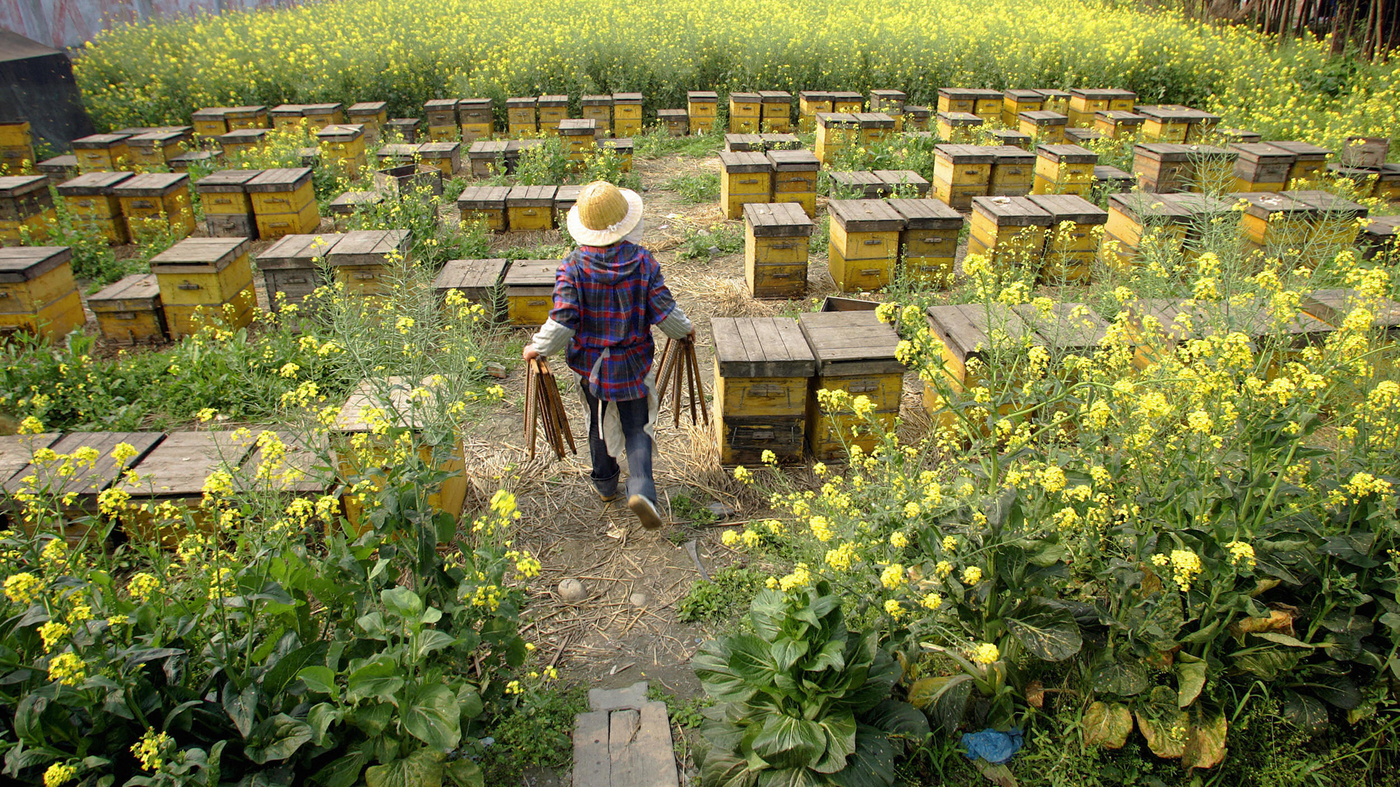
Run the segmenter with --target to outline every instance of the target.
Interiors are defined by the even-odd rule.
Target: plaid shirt
[[[646,397],[644,379],[653,365],[654,344],[649,327],[664,320],[677,306],[663,279],[658,263],[645,248],[624,240],[610,247],[580,246],[566,257],[557,273],[550,319],[574,331],[566,356],[569,367],[588,381],[591,394],[603,401],[628,401]]]

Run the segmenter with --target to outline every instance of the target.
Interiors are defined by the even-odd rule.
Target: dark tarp
[[[70,140],[94,133],[94,126],[81,100],[68,55],[64,52],[44,45],[8,30],[0,29],[0,120],[27,120],[30,124],[35,146],[47,141],[54,155],[70,151]]]

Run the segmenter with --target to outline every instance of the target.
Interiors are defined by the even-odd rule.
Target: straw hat
[[[634,229],[642,219],[643,204],[641,196],[629,189],[620,189],[607,181],[595,181],[582,188],[575,206],[571,208],[567,216],[567,229],[577,243],[589,246],[607,246],[618,242]]]

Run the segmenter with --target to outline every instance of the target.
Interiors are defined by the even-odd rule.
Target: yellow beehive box
[[[263,240],[275,240],[289,234],[303,234],[315,231],[320,226],[320,218],[312,183],[312,170],[308,168],[281,168],[265,170],[247,183],[246,188],[251,200],[258,231],[258,237]]]
[[[918,105],[904,105],[902,118],[904,131],[927,132],[930,128],[932,113],[929,107]]]
[[[1019,125],[1019,117],[1021,113],[1042,111],[1045,99],[1038,90],[1028,89],[1005,90],[1002,94],[1001,117],[1003,125],[1014,128]]]
[[[256,305],[250,261],[251,241],[245,238],[186,238],[150,260],[150,267],[157,280],[167,328],[173,340],[195,334],[204,326],[220,323],[232,329],[245,327],[251,323]]]
[[[1365,206],[1322,190],[1291,190],[1279,194],[1313,208],[1313,215],[1309,225],[1310,232],[1303,257],[1311,265],[1317,265],[1331,258],[1338,247],[1349,247],[1355,244],[1360,229],[1359,220],[1367,217],[1369,211]]]
[[[1023,196],[1029,194],[1033,187],[1036,155],[1020,147],[1003,145],[990,149],[994,157],[986,196]]]
[[[1018,118],[1018,130],[1029,137],[1033,144],[1063,144],[1068,123],[1068,117],[1062,114],[1043,110],[1022,113]]]
[[[1141,132],[1142,139],[1146,142],[1175,143],[1180,144],[1186,142],[1190,127],[1189,114],[1183,110],[1167,106],[1142,106],[1137,108],[1137,113],[1144,117]]]
[[[1068,115],[1069,104],[1071,96],[1068,92],[1056,89],[1037,89],[1044,99],[1041,110],[1054,112],[1061,114]]]
[[[367,162],[364,129],[357,125],[329,125],[317,131],[317,138],[324,158],[352,180],[359,176],[366,167]]]
[[[1140,133],[1147,116],[1130,112],[1110,110],[1096,113],[1094,117],[1094,129],[1113,139],[1119,139],[1133,137]]]
[[[1037,159],[1033,192],[1037,194],[1089,194],[1095,182],[1093,169],[1097,162],[1097,154],[1077,145],[1040,145],[1037,149]]]
[[[48,187],[48,178],[43,175],[24,175],[20,176],[0,176],[0,242],[7,244],[41,242],[47,238],[56,219],[51,193]]]
[[[870,91],[870,111],[875,112],[883,112],[893,117],[901,114],[908,95],[903,91],[888,89],[875,89]]]
[[[450,142],[429,142],[418,145],[417,154],[423,165],[437,168],[441,172],[444,182],[456,176],[461,170],[461,143],[452,141]]]
[[[226,159],[231,159],[236,156],[260,150],[264,145],[268,131],[264,129],[242,129],[231,131],[217,138]]]
[[[612,135],[612,127],[613,97],[609,95],[585,95],[580,98],[580,105],[581,115],[583,119],[595,121],[596,127],[605,135]]]
[[[941,382],[956,394],[983,384],[988,366],[1008,354],[1015,354],[1028,337],[1034,337],[1034,331],[1011,308],[999,303],[987,304],[935,305],[927,308],[925,315],[930,334],[932,348],[941,358]],[[948,409],[940,391],[942,386],[932,380],[924,380],[923,405],[928,413],[940,427],[949,427],[957,423],[957,417]]]
[[[1137,99],[1137,95],[1135,92],[1123,89],[1114,88],[1103,91],[1108,94],[1109,100],[1108,111],[1134,113]]]
[[[991,181],[992,167],[996,159],[995,147],[951,144],[935,146],[935,164],[932,191],[939,200],[956,209],[970,210],[972,198],[987,195]]]
[[[60,339],[86,321],[71,269],[72,252],[69,247],[28,246],[22,247],[0,248],[0,331],[24,330],[50,340]]]
[[[240,465],[255,446],[255,439],[233,431],[192,431],[170,433],[132,467],[131,475],[118,481],[115,487],[130,496],[130,507],[119,514],[121,527],[131,541],[138,544],[155,544],[174,549],[186,535],[189,522],[195,531],[213,535],[219,532],[218,511],[204,506],[204,491],[211,477],[220,472],[233,475],[239,472]],[[164,504],[172,504],[185,511],[187,517],[172,519],[155,515],[155,507]]]
[[[980,117],[969,112],[946,112],[940,111],[936,117],[936,127],[940,138],[947,142],[954,143],[963,143],[970,142],[973,138],[976,130],[984,125],[985,121]]]
[[[257,237],[257,227],[251,198],[247,190],[247,184],[261,174],[263,170],[252,170],[237,169],[213,172],[201,179],[196,186],[205,217],[207,232],[214,237]]]
[[[993,129],[989,135],[994,145],[1018,147],[1029,152],[1033,152],[1034,144],[1032,137],[1015,129]]]
[[[1374,187],[1372,196],[1391,203],[1400,201],[1400,164],[1383,164],[1377,175],[1377,180]]]
[[[506,100],[507,111],[508,134],[513,137],[532,136],[539,131],[536,110],[536,97],[513,97]]]
[[[504,186],[492,187],[469,187],[463,190],[457,200],[457,205],[462,223],[482,221],[487,230],[493,232],[504,232],[507,228],[506,200],[512,188]]]
[[[307,126],[307,120],[304,114],[305,105],[297,104],[282,104],[272,107],[269,111],[269,119],[274,129],[281,131]]]
[[[159,432],[75,432],[66,434],[54,441],[46,435],[22,436],[33,440],[19,449],[33,458],[33,453],[40,445],[48,445],[54,453],[71,457],[81,450],[91,450],[98,457],[93,464],[49,461],[27,462],[0,487],[7,498],[23,490],[41,490],[59,502],[59,513],[70,522],[56,528],[70,546],[103,546],[107,527],[99,518],[98,495],[116,483],[129,464],[116,461],[112,455],[118,445],[125,443],[135,448],[135,454],[128,462],[136,462],[164,438]]]
[[[737,219],[743,215],[743,205],[750,203],[768,203],[772,192],[772,165],[764,154],[752,152],[726,152],[719,153],[721,169],[721,190],[720,201],[726,219]]]
[[[265,129],[271,127],[268,107],[261,105],[251,105],[227,108],[224,113],[224,119],[229,131],[244,129]]]
[[[827,91],[802,91],[798,93],[799,115],[799,132],[813,132],[816,127],[816,114],[821,113],[832,113],[834,109],[833,93]]]
[[[831,93],[832,99],[832,112],[838,114],[854,114],[865,110],[864,99],[860,92],[848,91],[836,91]]]
[[[900,234],[906,223],[902,215],[884,201],[869,199],[833,200],[827,204],[830,217],[828,267],[837,288],[844,292],[860,290],[873,291],[887,286],[892,279],[899,251]]]
[[[892,199],[887,202],[904,220],[899,239],[899,265],[906,280],[934,287],[946,287],[951,283],[954,271],[954,264],[960,234],[964,221],[960,213],[937,200],[923,199]]]
[[[975,114],[979,93],[975,90],[956,88],[941,88],[938,90],[937,111],[941,114],[952,114],[956,113]]]
[[[343,106],[339,103],[324,103],[322,104],[310,104],[302,106],[302,113],[310,129],[317,130],[333,125],[340,125],[345,123]]]
[[[263,279],[268,302],[272,311],[280,311],[284,305],[303,303],[317,288],[330,282],[325,270],[329,254],[343,234],[292,234],[284,236],[257,255],[256,262]]]
[[[799,204],[787,203],[748,203],[743,206],[745,225],[745,278],[751,296],[755,298],[800,298],[806,293],[809,242],[815,226]]]
[[[494,136],[494,112],[492,100],[488,98],[468,98],[459,100],[457,107],[457,123],[460,130],[461,143],[469,145],[476,140],[491,140]]]
[[[132,136],[127,139],[128,153],[131,165],[140,169],[164,168],[168,165],[168,161],[181,153],[185,135],[177,132],[152,132]]]
[[[17,175],[25,173],[33,168],[36,160],[33,148],[29,121],[0,121],[0,175]]]
[[[349,123],[359,125],[363,127],[367,145],[377,145],[383,135],[388,120],[387,111],[387,102],[383,101],[357,102],[348,107],[346,114]]]
[[[792,97],[788,91],[759,91],[761,107],[761,131],[768,133],[790,133],[792,129],[791,117]]]
[[[1390,299],[1364,296],[1355,290],[1345,289],[1318,289],[1303,298],[1301,305],[1304,313],[1328,325],[1339,328],[1350,314],[1358,307],[1362,307],[1373,313],[1372,329],[1378,331],[1385,340],[1392,342],[1400,338],[1400,304]]]
[[[1295,158],[1288,172],[1288,181],[1290,186],[1295,181],[1308,181],[1317,179],[1325,173],[1328,158],[1331,154],[1331,150],[1307,143],[1295,141],[1274,141],[1267,144],[1292,154]]]
[[[1096,113],[1110,110],[1110,101],[1114,96],[1114,91],[1103,89],[1071,89],[1068,113],[1069,125],[1076,128],[1087,128],[1092,127]]]
[[[108,341],[123,345],[154,344],[166,341],[167,335],[164,312],[160,300],[159,284],[154,273],[133,273],[88,297],[88,307],[92,310],[102,336]]]
[[[967,254],[983,254],[1000,264],[1014,264],[1039,270],[1046,232],[1052,220],[1051,215],[1026,197],[1000,197],[979,197],[972,200],[971,236],[968,242]]]
[[[839,151],[858,143],[860,130],[858,121],[854,115],[845,113],[817,113],[816,120],[815,154],[822,164],[829,164],[835,157]]]
[[[568,156],[575,170],[582,170],[587,160],[597,149],[597,121],[590,118],[566,118],[559,123],[558,132],[564,142]]]
[[[1001,91],[986,89],[974,89],[969,91],[974,97],[974,106],[972,113],[982,118],[987,125],[994,126],[1001,122],[1004,97]]]
[[[118,171],[126,169],[131,163],[127,143],[128,136],[117,134],[94,134],[71,141],[81,172],[108,171]]]
[[[1108,213],[1082,197],[1075,195],[1037,195],[1029,198],[1035,205],[1050,215],[1051,222],[1046,232],[1043,263],[1039,274],[1052,282],[1066,281],[1080,283],[1088,282],[1092,276],[1093,265],[1108,217]]]
[[[561,260],[518,260],[512,263],[504,278],[507,307],[507,320],[511,325],[537,327],[545,323],[553,304],[553,295],[557,272],[561,264]]]
[[[781,461],[799,460],[803,453],[810,378],[815,374],[815,359],[796,320],[784,318],[745,318],[715,317],[710,321],[715,350],[713,398],[717,439],[723,464],[758,464],[769,451]]]
[[[458,99],[436,99],[426,101],[423,108],[427,124],[428,133],[430,141],[450,141],[459,139],[459,132],[457,120]]]
[[[553,135],[557,133],[559,122],[568,117],[568,97],[564,95],[542,95],[537,100],[539,131],[545,134]]]
[[[880,142],[895,132],[895,119],[884,112],[854,113],[859,130],[860,145],[870,146]]]
[[[760,95],[755,92],[735,92],[729,94],[729,133],[758,133],[762,130],[761,125],[762,104]]]
[[[514,232],[549,230],[553,228],[553,203],[557,186],[513,186],[506,197],[507,221],[507,231]]]
[[[689,120],[685,109],[658,109],[657,114],[658,125],[664,127],[671,137],[682,137],[690,133]]]
[[[809,218],[816,218],[817,177],[821,165],[815,154],[804,150],[772,150],[764,154],[772,167],[772,201],[777,203],[792,202],[799,203]]]
[[[687,111],[691,134],[698,134],[709,133],[713,127],[717,116],[718,102],[718,93],[713,91],[687,91]]]
[[[135,240],[144,236],[154,224],[166,224],[180,236],[188,235],[196,226],[189,188],[190,178],[186,173],[147,173],[137,175],[116,185],[114,191],[119,200],[130,238]]]
[[[634,92],[620,92],[612,94],[613,106],[613,119],[612,133],[619,138],[629,138],[642,133],[643,113],[643,94]]]
[[[211,139],[216,138],[230,131],[226,119],[226,114],[230,108],[226,107],[212,107],[199,109],[192,113],[191,120],[194,134]]]
[[[1197,194],[1155,194],[1136,192],[1110,194],[1108,198],[1108,216],[1098,257],[1111,267],[1122,267],[1132,263],[1147,242],[1182,248],[1191,256],[1191,249],[1198,234],[1197,225],[1222,212],[1228,212],[1229,204],[1221,200],[1213,200]]]
[[[407,261],[411,235],[407,229],[392,230],[363,230],[342,233],[325,254],[326,263],[330,266],[334,281],[341,285],[347,294],[362,296],[387,296],[392,290],[397,267]]]
[[[92,172],[59,184],[57,190],[75,224],[95,229],[112,243],[125,244],[129,238],[126,224],[122,215],[120,202],[114,191],[114,187],[134,176],[128,172]]]
[[[810,384],[806,422],[808,443],[815,458],[822,461],[838,460],[846,455],[850,446],[859,446],[868,456],[879,439],[871,430],[865,417],[846,412],[829,413],[820,406],[818,392],[822,390],[843,391],[854,397],[865,397],[872,408],[870,417],[882,431],[894,429],[902,398],[904,367],[897,359],[898,336],[893,327],[880,321],[873,310],[802,313],[799,317],[799,325],[816,361],[816,370]]]

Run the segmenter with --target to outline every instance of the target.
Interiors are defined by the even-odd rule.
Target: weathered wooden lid
[[[585,95],[580,98],[580,106],[611,106],[613,103],[613,97],[610,95]]]
[[[905,227],[910,230],[933,229],[956,229],[961,227],[964,220],[959,212],[939,200],[925,199],[891,199],[886,202],[904,219]]]
[[[180,165],[188,166],[190,164],[198,162],[212,161],[214,156],[211,151],[204,150],[200,151],[189,151],[170,157],[166,162],[173,167]]]
[[[459,99],[436,99],[425,101],[424,106],[424,110],[428,112],[443,112],[455,110],[458,104]]]
[[[723,170],[728,173],[771,172],[772,166],[764,153],[750,152],[736,152],[724,151],[719,153],[719,156]]]
[[[449,260],[435,278],[433,285],[435,290],[449,290],[453,289],[478,291],[492,288],[501,284],[510,265],[509,260],[502,258],[493,259]]]
[[[1107,100],[1116,96],[1117,91],[1108,89],[1080,88],[1073,88],[1069,90],[1070,97],[1080,97],[1092,100]]]
[[[134,484],[124,479],[117,482],[117,487],[136,498],[149,497],[189,497],[201,495],[208,477],[216,470],[223,469],[232,472],[238,468],[256,443],[255,437],[239,435],[236,439],[234,431],[172,432],[133,466],[139,481]]]
[[[1034,164],[1036,158],[1035,154],[1021,147],[1013,145],[992,146],[990,150],[994,158],[994,166],[1030,166]]]
[[[766,157],[775,170],[780,172],[793,171],[814,171],[820,169],[820,162],[812,151],[802,150],[771,150],[766,153]]]
[[[75,169],[80,165],[75,154],[64,154],[41,161],[36,164],[36,169],[40,172],[54,173],[63,172]]]
[[[566,118],[559,121],[558,130],[561,135],[568,136],[595,136],[597,129],[597,120],[592,118]]]
[[[879,196],[884,185],[880,178],[870,171],[860,170],[856,171],[828,171],[828,176],[835,185],[842,188],[860,191],[867,197],[872,198]]]
[[[381,146],[376,152],[376,156],[380,158],[387,158],[397,160],[410,161],[419,154],[421,144],[399,143]]]
[[[112,194],[114,187],[132,177],[134,173],[126,172],[93,172],[84,174],[60,184],[56,188],[59,194],[66,196],[87,196]]]
[[[639,92],[616,92],[611,95],[614,104],[630,104],[639,105],[643,103],[644,99],[643,94]]]
[[[1194,213],[1172,200],[1163,198],[1172,195],[1139,192],[1109,194],[1108,199],[1110,209],[1118,211],[1140,225],[1150,222],[1163,223],[1183,223],[1193,219]]]
[[[506,153],[508,145],[506,140],[479,140],[472,142],[467,153],[469,159],[484,159],[491,160]]]
[[[250,251],[252,244],[249,238],[185,238],[150,260],[150,267],[154,273],[202,273],[221,270]]]
[[[814,312],[799,314],[799,325],[816,360],[818,376],[848,376],[903,373],[905,369],[895,355],[900,338],[893,327],[880,321],[874,311],[845,311],[841,312]]]
[[[1166,198],[1182,209],[1186,210],[1195,218],[1206,218],[1223,217],[1230,214],[1235,203],[1230,199],[1208,194],[1193,192],[1184,192],[1172,194],[1157,195]]]
[[[999,100],[1003,98],[1002,91],[985,88],[973,88],[966,91],[971,94],[978,100],[988,100],[995,99]]]
[[[1043,100],[1044,96],[1042,95],[1041,91],[1033,89],[1014,89],[1001,92],[1004,97],[1017,103],[1022,102]]]
[[[919,193],[926,193],[930,187],[929,181],[922,177],[918,172],[911,170],[876,170],[872,172],[881,185],[891,188],[903,185],[908,186],[914,186]]]
[[[369,102],[358,102],[348,107],[347,114],[352,115],[374,115],[387,110],[387,102],[383,101],[371,101]]]
[[[992,164],[996,158],[994,151],[996,146],[986,146],[962,144],[938,144],[934,150],[936,159],[944,160],[956,165]]]
[[[368,230],[354,231],[343,234],[325,255],[328,264],[332,266],[371,266],[388,264],[390,255],[395,253],[400,260],[406,259],[411,239],[411,231],[404,229],[393,230]]]
[[[1392,330],[1400,328],[1400,303],[1384,298],[1375,299],[1364,297],[1354,290],[1348,289],[1322,289],[1314,291],[1302,299],[1302,308],[1308,314],[1332,326],[1340,326],[1347,316],[1357,307],[1364,307],[1372,311],[1374,319],[1371,327],[1384,330]]]
[[[937,92],[939,97],[945,97],[951,100],[975,100],[980,95],[976,90],[960,88],[939,88]]]
[[[1094,176],[1096,181],[1105,182],[1136,182],[1133,175],[1115,167],[1104,165],[1096,165],[1094,168]]]
[[[35,279],[62,265],[69,264],[72,256],[71,248],[66,246],[27,246],[23,247],[0,247],[0,283],[19,283]]]
[[[124,134],[94,134],[72,140],[70,144],[75,149],[108,149],[120,144],[124,145],[129,136]]]
[[[1365,206],[1353,201],[1345,199],[1330,192],[1319,190],[1292,190],[1281,192],[1281,194],[1308,205],[1315,207],[1321,215],[1331,219],[1349,220],[1366,217],[1370,210]]]
[[[856,119],[858,124],[861,128],[893,128],[895,124],[894,118],[885,112],[868,112],[866,113],[853,113]]]
[[[583,187],[579,185],[564,185],[558,187],[555,193],[554,200],[554,205],[557,210],[566,210],[573,207],[576,204]]]
[[[1240,160],[1248,162],[1275,163],[1291,163],[1297,158],[1293,153],[1269,143],[1252,142],[1231,143],[1230,148],[1236,152]]]
[[[1053,220],[1051,214],[1027,197],[993,196],[989,197],[972,197],[973,212],[989,219],[998,227],[1049,226]]]
[[[743,215],[746,223],[752,230],[755,237],[808,237],[814,232],[814,224],[800,204],[792,202],[763,204],[759,203],[748,203],[743,205]]]
[[[146,173],[136,175],[114,186],[113,193],[119,196],[135,197],[144,196],[162,196],[188,186],[190,179],[188,173]]]
[[[304,110],[307,105],[295,104],[282,104],[273,107],[269,112],[270,116],[285,117],[298,117],[302,116]],[[221,119],[224,116],[220,115]]]
[[[1180,162],[1189,160],[1193,151],[1192,146],[1178,143],[1141,143],[1134,145],[1134,157],[1140,156],[1146,159],[1169,162]]]
[[[266,137],[268,129],[238,129],[218,136],[217,138],[221,144],[254,144],[260,142]]]
[[[400,131],[407,130],[416,130],[421,121],[420,118],[391,118],[386,123],[386,127]]]
[[[511,97],[506,99],[506,104],[508,108],[523,108],[536,106],[538,100],[534,97]]]
[[[718,93],[714,91],[687,91],[687,101],[690,103],[718,103]]]
[[[259,270],[302,269],[309,268],[314,265],[316,258],[325,258],[329,252],[343,236],[337,232],[325,234],[299,234],[287,235],[277,240],[268,248],[256,256],[257,263]]]
[[[1039,111],[1027,111],[1018,113],[1018,120],[1023,120],[1037,126],[1046,126],[1067,125],[1068,121],[1068,117],[1062,114],[1050,111],[1037,110]]]
[[[978,126],[985,124],[985,119],[975,114],[964,112],[939,112],[936,117],[938,122],[957,127],[968,126]]]
[[[377,191],[348,191],[339,195],[329,203],[328,207],[331,212],[338,215],[352,215],[358,206],[365,205],[375,205],[384,202],[384,193]]]
[[[1362,230],[1363,234],[1375,240],[1381,240],[1394,238],[1400,235],[1400,216],[1373,217]]]
[[[828,212],[838,225],[848,232],[866,232],[899,231],[904,227],[904,217],[885,201],[870,199],[864,200],[833,200],[828,203]]]
[[[712,317],[711,332],[714,343],[715,360],[719,376],[725,378],[809,378],[816,372],[816,359],[797,321],[786,318],[758,318]]]
[[[191,115],[192,120],[223,120],[230,108],[226,107],[211,107],[194,110]]]
[[[762,103],[791,103],[792,99],[791,93],[787,91],[759,91],[758,94]]]
[[[325,458],[330,453],[329,438],[325,433],[308,434],[297,432],[266,430],[274,433],[284,447],[277,457],[268,456],[273,462],[265,465],[263,448],[255,446],[252,453],[245,461],[241,473],[234,475],[235,488],[262,491],[275,490],[297,494],[324,494],[336,481],[334,472],[327,465]],[[270,477],[258,478],[259,471]]]
[[[10,480],[31,463],[34,453],[40,449],[49,447],[60,438],[59,432],[36,434],[21,434],[0,436],[0,483]]]
[[[725,133],[724,138],[726,152],[760,152],[764,149],[761,137],[758,133],[747,134],[733,133]]]
[[[130,146],[149,148],[163,147],[168,144],[177,143],[185,137],[181,132],[175,132],[152,131],[130,136],[127,141]]]
[[[495,209],[504,210],[506,206],[506,200],[512,187],[502,186],[489,186],[487,187],[467,187],[462,191],[457,200],[458,209],[471,210],[490,210]]]
[[[234,119],[250,119],[267,114],[268,108],[264,105],[246,105],[228,108],[224,117]]]
[[[1046,99],[1068,99],[1070,95],[1069,93],[1063,90],[1055,89],[1046,89],[1044,88],[1035,90]]]
[[[460,155],[460,142],[427,142],[418,145],[418,153],[423,158],[449,158]]]
[[[504,277],[504,282],[507,287],[553,287],[556,280],[556,274],[562,264],[562,260],[518,260],[513,262]]]
[[[77,432],[66,434],[51,445],[53,452],[67,456],[81,448],[92,448],[98,452],[98,458],[92,467],[74,466],[72,475],[62,476],[59,472],[64,463],[28,464],[3,483],[4,492],[13,493],[26,488],[23,479],[31,475],[36,477],[35,488],[59,497],[69,493],[80,495],[94,495],[110,487],[118,478],[125,468],[139,461],[164,438],[164,434],[157,432]],[[136,453],[125,465],[118,465],[112,457],[112,452],[119,443],[127,443],[136,449]]]
[[[1134,91],[1118,88],[1107,88],[1100,91],[1112,100],[1130,99],[1136,101],[1138,96]]]
[[[761,96],[756,92],[733,92],[729,93],[730,103],[761,103]]]
[[[320,129],[316,133],[318,139],[323,142],[350,142],[364,137],[364,129],[362,124],[333,124]]]
[[[689,112],[685,109],[658,109],[656,113],[658,118],[663,121],[668,120],[686,120]]]
[[[833,100],[842,102],[863,101],[863,97],[860,92],[852,91],[836,91],[831,93]]]
[[[845,113],[830,113],[818,112],[815,116],[816,122],[818,126],[829,128],[853,128],[858,127],[858,122],[853,114]]]
[[[511,187],[506,199],[507,207],[547,207],[552,206],[557,187],[552,185],[518,186]]]
[[[1244,209],[1247,214],[1259,218],[1266,219],[1275,214],[1283,214],[1298,217],[1302,217],[1318,213],[1319,209],[1314,206],[1285,195],[1269,192],[1242,192],[1229,195],[1237,201],[1242,200],[1247,203]]]
[[[1055,145],[1037,145],[1037,155],[1044,157],[1053,162],[1062,163],[1096,163],[1098,157],[1096,153],[1078,145],[1066,144],[1059,144]]]
[[[907,104],[903,106],[903,114],[910,116],[916,119],[927,119],[932,113],[931,107],[920,105],[909,105]]]
[[[1186,110],[1168,105],[1140,105],[1135,108],[1137,113],[1160,122],[1175,122],[1180,123],[1189,121],[1190,115]]]
[[[1146,116],[1132,112],[1117,110],[1100,110],[1095,113],[1096,119],[1104,119],[1119,125],[1140,125],[1146,120]]]
[[[890,89],[873,89],[870,91],[872,98],[902,102],[906,99],[907,95],[905,91]]]
[[[130,306],[140,303],[148,307],[159,306],[159,283],[154,273],[132,273],[107,286],[88,297],[88,305],[94,312],[117,311],[127,310]]]
[[[303,115],[314,115],[333,114],[338,111],[342,110],[343,105],[338,102],[333,103],[323,103],[303,105]]]
[[[493,104],[492,99],[488,98],[464,98],[458,100],[458,110],[468,109],[473,110],[491,109]]]
[[[830,91],[799,91],[798,96],[800,100],[805,100],[811,102],[832,101],[834,94]]]
[[[568,102],[568,95],[563,95],[553,94],[551,95],[542,95],[538,97],[537,102],[538,106],[542,107],[549,106],[567,106]]]
[[[1035,337],[1034,330],[1004,304],[937,305],[926,308],[926,318],[930,329],[954,357],[964,364],[973,359],[985,362],[994,349],[993,335],[1004,335],[1013,343],[1028,335]]]
[[[366,410],[377,409],[392,425],[416,429],[422,426],[421,414],[424,408],[431,406],[431,396],[426,403],[413,395],[414,389],[420,387],[432,391],[435,387],[427,379],[417,385],[405,378],[395,376],[381,379],[365,379],[357,386],[340,409],[331,431],[346,434],[370,432],[378,418],[368,418]]]
[[[265,170],[253,179],[247,182],[246,187],[249,192],[289,192],[294,191],[309,183],[312,177],[312,169],[305,167],[300,168],[278,168]]]
[[[0,198],[13,198],[22,196],[47,187],[48,179],[46,175],[25,175],[23,176],[6,176],[0,177]]]
[[[1056,303],[1051,306],[1048,314],[1042,313],[1036,305],[1029,303],[1018,304],[1010,307],[1035,333],[1040,344],[1059,352],[1078,353],[1098,347],[1107,334],[1108,324],[1087,306],[1077,303]]]
[[[633,140],[629,137],[623,137],[600,140],[600,145],[605,149],[610,149],[621,155],[627,155],[632,153],[635,147]]]
[[[1029,144],[1032,136],[1014,129],[993,129],[990,134],[993,138],[1002,144],[1001,146],[1019,147]]]

